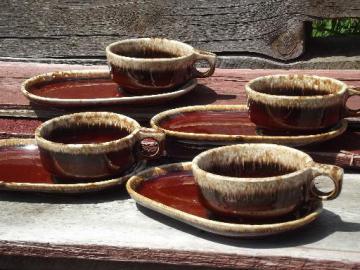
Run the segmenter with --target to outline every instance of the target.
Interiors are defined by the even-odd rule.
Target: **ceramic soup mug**
[[[45,168],[52,174],[58,177],[63,178],[83,179],[90,178],[102,178],[121,175],[126,171],[130,169],[141,159],[157,157],[163,153],[164,138],[165,136],[162,132],[151,129],[141,127],[138,122],[126,116],[114,113],[106,112],[86,112],[67,115],[55,118],[45,122],[36,129],[35,134],[35,138],[39,148],[41,160]],[[144,149],[142,142],[146,138],[151,138],[157,142],[155,149]]]
[[[351,96],[356,95],[360,95],[360,92],[350,88],[343,82],[331,78],[303,75],[275,75],[256,78],[248,83],[245,87],[248,98],[249,113],[251,121],[260,127],[275,130],[301,130],[305,131],[318,130],[330,127],[336,124],[344,117],[356,116],[360,116],[360,109],[353,110],[346,107],[347,99]]]
[[[109,45],[106,49],[107,60],[111,70],[112,79],[128,92],[138,95],[153,94],[164,92],[175,88],[194,78],[211,76],[215,69],[216,56],[212,53],[198,50],[184,43],[178,41],[159,38],[141,38],[137,39],[129,39],[116,42]],[[198,71],[194,65],[198,60],[203,60],[207,61],[210,67],[208,71],[204,72]]]
[[[343,171],[340,167],[315,163],[307,154],[289,147],[272,144],[241,144],[221,147],[205,151],[194,158],[192,162],[192,171],[201,192],[204,204],[215,213],[224,216],[240,216],[256,218],[269,218],[278,217],[289,213],[305,203],[314,200],[326,200],[335,199],[341,191],[343,175]],[[334,182],[334,188],[328,192],[322,192],[314,185],[314,178],[321,175],[327,176]]]

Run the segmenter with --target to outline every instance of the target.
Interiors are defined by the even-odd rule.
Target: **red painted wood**
[[[293,74],[297,73],[302,74],[308,74],[333,77],[341,80],[350,85],[360,86],[360,73],[355,70],[286,70],[275,70],[225,69],[217,69],[215,73],[212,77],[204,79],[199,79],[199,83],[202,84],[207,91],[198,89],[186,96],[177,100],[176,103],[182,106],[189,104],[231,104],[246,103],[246,98],[244,90],[244,85],[250,80],[260,76],[275,74]],[[36,75],[48,72],[61,70],[80,69],[107,69],[107,66],[90,66],[70,65],[48,64],[20,63],[14,63],[0,62],[0,104],[8,104],[25,105],[29,106],[29,101],[20,93],[20,85],[26,79]],[[360,99],[357,99],[359,105]],[[151,109],[147,110],[151,113]]]
[[[283,73],[287,73],[313,74],[331,77],[339,79],[350,85],[360,87],[360,73],[356,70],[281,70],[217,69],[215,73],[212,77],[204,79],[198,79],[200,84],[195,90],[184,96],[165,105],[153,107],[146,107],[134,108],[134,106],[95,108],[97,110],[113,110],[120,113],[129,114],[146,125],[147,121],[155,114],[161,111],[171,108],[193,105],[206,104],[246,104],[246,98],[244,85],[250,80],[259,76]],[[40,109],[46,111],[65,113],[69,113],[72,111],[65,111],[54,108],[40,107],[29,103],[27,99],[20,93],[20,86],[23,81],[28,78],[35,75],[58,70],[85,69],[107,69],[106,66],[61,65],[57,64],[22,63],[0,62],[0,109],[4,110],[19,109]],[[304,148],[314,156],[315,160],[337,164],[341,166],[355,168],[360,168],[360,134],[349,130],[347,133],[335,140],[326,143]],[[9,117],[0,119],[0,138],[12,136],[32,136],[34,130],[42,122],[38,120],[22,119],[20,120]],[[354,97],[349,100],[349,106],[356,108],[360,107],[360,97]],[[88,107],[81,110],[90,110]]]

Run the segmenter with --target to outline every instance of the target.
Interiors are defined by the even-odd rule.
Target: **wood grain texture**
[[[277,0],[258,1],[254,0],[238,1],[231,0],[219,1],[190,0],[180,1],[173,0],[167,1],[158,0],[154,1],[145,0],[127,1],[106,0],[78,1],[73,0],[58,2],[48,0],[34,1],[19,1],[5,0],[0,3],[0,49],[2,57],[21,57],[67,59],[99,58],[104,56],[104,49],[106,45],[119,39],[144,36],[157,36],[177,39],[188,43],[194,46],[221,54],[248,52],[260,54],[283,60],[293,59],[301,55],[305,49],[305,28],[304,21],[311,21],[318,18],[351,17],[360,17],[360,0],[329,1],[315,0],[308,0],[304,1],[292,0],[281,1]]]
[[[351,270],[360,268],[359,263],[344,262],[340,262],[332,260],[312,260],[301,258],[294,258],[290,256],[245,256],[233,254],[213,254],[197,252],[165,250],[148,249],[140,248],[125,248],[119,249],[115,247],[103,246],[56,245],[20,242],[0,242],[0,250],[2,258],[6,258],[6,263],[0,263],[3,270],[14,269],[25,260],[30,267],[25,268],[28,270],[36,269],[37,270],[47,269],[51,261],[51,270],[62,269],[75,270],[89,269],[90,265],[93,270],[100,269],[105,270],[131,267],[131,269],[205,269],[251,269],[261,269],[265,270],[269,269],[288,270],[310,269],[327,270]],[[15,258],[20,261],[14,264]],[[30,263],[35,260],[37,263]]]
[[[360,35],[355,36],[329,37],[325,38],[308,40],[305,53],[299,58],[289,61],[282,61],[254,53],[253,54],[244,52],[234,53],[223,52],[218,54],[217,63],[218,68],[233,68],[272,69],[288,69],[292,68],[297,69],[360,69]],[[74,58],[70,55],[65,58],[55,58],[51,57],[45,58],[35,58],[30,55],[23,57],[5,57],[0,55],[0,61],[32,62],[77,64],[106,65],[105,55],[89,58],[89,56],[78,58]]]
[[[0,269],[60,269],[65,266],[69,269],[114,269],[126,266],[132,269],[168,269],[172,267],[188,267],[249,269],[360,269],[360,246],[358,242],[360,235],[360,218],[358,208],[360,182],[358,174],[345,174],[342,194],[336,200],[325,203],[325,209],[317,221],[297,231],[261,239],[234,239],[213,235],[176,221],[136,205],[122,189],[80,196],[64,196],[0,192]]]

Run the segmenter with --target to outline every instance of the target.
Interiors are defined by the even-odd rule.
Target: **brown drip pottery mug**
[[[95,179],[113,176],[117,176],[132,168],[139,160],[143,159],[156,157],[163,154],[164,137],[164,133],[147,128],[143,128],[135,120],[120,114],[105,112],[85,112],[67,115],[55,118],[45,122],[36,129],[35,134],[35,138],[39,148],[41,160],[45,168],[52,174],[58,177],[63,178],[84,179],[88,178]],[[141,141],[150,138],[158,143],[155,149],[143,149]]]
[[[331,78],[303,75],[275,75],[256,78],[248,83],[245,87],[248,98],[249,113],[251,121],[260,127],[275,130],[301,130],[305,131],[318,130],[330,127],[336,124],[343,118],[347,117],[360,116],[360,109],[353,110],[346,107],[346,103],[348,98],[354,95],[360,95],[360,92],[348,87],[345,83]]]
[[[156,94],[168,91],[181,85],[194,78],[207,77],[213,74],[215,69],[216,55],[212,53],[195,49],[189,45],[178,41],[159,38],[141,38],[139,39],[128,39],[110,44],[106,49],[107,60],[110,66],[112,79],[122,88],[128,92],[137,95]],[[194,65],[198,60],[203,60],[207,61],[210,67],[208,71],[204,72],[197,71]]]
[[[269,218],[278,217],[289,213],[305,203],[315,200],[326,200],[335,199],[341,191],[343,175],[343,169],[336,166],[315,163],[306,153],[288,147],[272,144],[241,144],[221,147],[205,151],[194,158],[192,162],[192,171],[201,192],[204,204],[215,213],[224,216],[240,216],[256,218]],[[322,192],[314,185],[314,178],[321,175],[327,176],[334,182],[334,190],[327,192]]]

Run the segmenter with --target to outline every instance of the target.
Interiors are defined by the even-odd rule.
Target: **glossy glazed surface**
[[[89,178],[96,179],[102,179],[119,176],[134,165],[135,160],[131,146],[117,151],[95,154],[74,154],[50,152],[44,149],[40,149],[40,154],[42,163],[46,170],[60,178],[69,179],[77,178],[81,181],[85,180]]]
[[[159,71],[143,70],[140,69],[120,68],[110,64],[111,68],[111,72],[113,80],[125,91],[132,94],[139,95],[157,94],[173,90],[181,86],[194,77],[194,69],[191,65],[187,67],[176,69],[171,69]]]
[[[14,182],[47,183],[54,183],[54,179],[53,179],[48,171],[44,169],[40,158],[38,146],[34,145],[26,145],[24,146],[12,146],[0,147],[0,181],[10,182]]]
[[[337,89],[328,86],[329,89],[321,89],[315,83],[308,87],[299,87],[294,85],[286,87],[274,86],[268,87],[264,86],[256,88],[257,92],[269,95],[271,97],[262,97],[262,99],[255,100],[249,96],[248,99],[249,112],[251,121],[259,127],[276,130],[318,130],[330,127],[336,124],[344,117],[345,109],[344,110],[345,98],[341,102],[330,104],[324,104],[321,106],[307,106],[311,101],[302,98],[305,97],[316,97],[317,105],[324,103],[323,97],[329,97],[330,94],[337,94]],[[280,102],[269,102],[273,96],[296,97],[299,104],[288,106]]]
[[[69,99],[86,99],[105,98],[126,97],[131,95],[121,90],[118,85],[110,79],[75,80],[71,80],[55,81],[43,83],[35,84],[30,87],[29,91],[33,94],[38,96],[50,98]]]
[[[234,223],[263,224],[268,224],[293,220],[305,215],[309,212],[309,205],[304,205],[287,215],[281,217],[268,219],[256,219],[237,217],[225,217],[217,215],[211,211],[205,206],[200,192],[195,182],[191,171],[173,171],[161,176],[151,178],[141,183],[136,189],[138,193],[150,199],[176,209],[190,214],[208,219]]]
[[[91,178],[83,179],[62,178],[52,175],[43,165],[37,145],[33,144],[27,144],[22,146],[4,146],[0,147],[0,182],[3,181],[7,183],[22,183],[45,184],[66,184],[89,183],[95,182],[96,180]],[[131,166],[129,170],[134,169]]]
[[[317,134],[313,131],[303,131],[289,130],[285,131],[277,130],[270,130],[258,128],[249,118],[248,111],[225,111],[219,110],[209,111],[202,111],[184,112],[175,114],[170,117],[165,118],[160,122],[159,126],[167,130],[187,133],[208,134],[239,135],[258,135],[281,136],[291,136],[308,135]],[[219,146],[233,144],[233,141],[211,141],[191,140],[176,138],[167,135],[166,140],[166,147],[168,155],[173,157],[192,158],[199,153],[205,150]],[[318,132],[326,131],[325,129]]]
[[[163,120],[160,122],[160,126],[167,130],[190,133],[218,134],[231,135],[256,135],[256,126],[249,120],[247,111],[196,111],[190,112],[179,113]]]
[[[101,125],[91,125],[93,126],[85,125],[79,125],[74,127],[68,128],[58,128],[54,130],[45,138],[53,142],[68,144],[83,144],[100,143],[112,141],[117,140],[129,135],[129,132],[123,129],[117,127]]]
[[[287,168],[278,164],[272,163],[247,162],[237,163],[239,162],[228,162],[226,165],[222,164],[214,164],[209,168],[207,168],[207,171],[214,174],[219,175],[233,177],[249,178],[270,177],[282,175],[290,173],[296,171],[296,169]]]
[[[316,131],[336,125],[343,117],[344,109],[342,104],[338,104],[316,108],[306,108],[296,107],[289,108],[281,106],[274,106],[251,100],[248,102],[250,118],[253,123],[260,127],[269,129],[280,130],[293,130]]]
[[[208,110],[210,111],[198,111],[179,113],[165,119],[160,122],[160,127],[161,127],[167,130],[190,133],[233,135],[263,135],[286,136],[293,135],[293,136],[314,134],[314,131],[290,130],[271,130],[259,128],[250,120],[248,111],[229,111],[223,110],[214,111]]]

